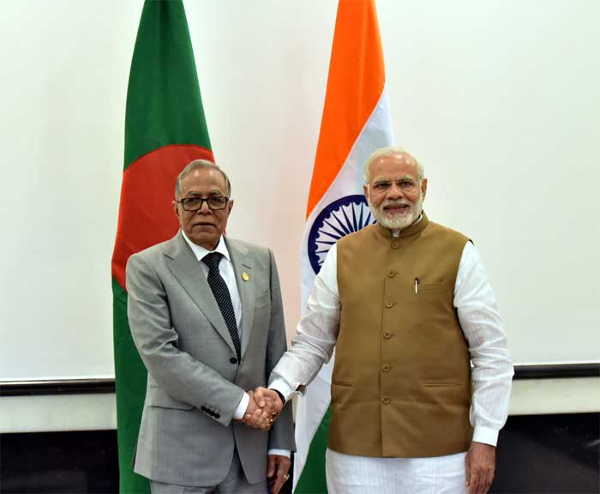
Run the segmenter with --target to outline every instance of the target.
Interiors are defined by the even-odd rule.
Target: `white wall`
[[[599,177],[596,143],[600,142],[600,64],[598,60],[600,3],[595,0],[406,0],[377,1],[397,141],[424,161],[430,186],[425,207],[431,219],[468,233],[481,251],[496,291],[515,363],[550,363],[600,360],[599,268],[600,212],[595,192]],[[122,165],[124,113],[128,72],[143,1],[24,0],[3,3],[0,21],[0,132],[3,155],[0,220],[4,228],[0,250],[0,380],[100,377],[113,376],[110,264],[116,226]],[[216,158],[232,177],[236,205],[229,224],[229,234],[273,247],[279,264],[290,336],[299,315],[299,249],[322,109],[337,3],[332,0],[304,0],[300,2],[229,0],[186,0],[186,6],[207,120]]]
[[[79,395],[75,394],[1,397],[0,414],[0,434],[11,433],[84,430],[106,430],[115,429],[117,425],[115,394],[91,394]],[[571,378],[563,379],[517,380],[513,384],[509,410],[509,415],[534,415],[557,414],[592,413],[600,412],[600,378]]]

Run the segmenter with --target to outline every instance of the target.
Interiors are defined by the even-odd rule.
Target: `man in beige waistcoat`
[[[376,150],[366,162],[364,193],[377,223],[341,239],[330,250],[317,277],[296,337],[271,374],[270,389],[257,389],[257,400],[272,400],[279,408],[295,393],[301,393],[335,351],[331,390],[331,418],[326,458],[328,493],[487,493],[494,477],[497,436],[506,421],[513,370],[494,295],[477,250],[465,235],[430,221],[421,207],[428,188],[422,165],[401,147]]]

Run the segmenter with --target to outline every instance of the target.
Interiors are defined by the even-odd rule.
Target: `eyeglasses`
[[[193,197],[185,198],[178,201],[177,202],[181,203],[184,210],[194,212],[200,210],[202,207],[204,202],[206,202],[210,210],[222,210],[226,208],[229,198],[225,196],[212,196],[207,198]]]

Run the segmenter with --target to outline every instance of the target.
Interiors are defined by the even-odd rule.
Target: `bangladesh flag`
[[[120,481],[120,493],[150,493],[150,488],[147,480],[133,473],[131,465],[137,439],[145,394],[146,372],[132,340],[127,317],[127,297],[125,269],[128,258],[133,254],[172,237],[178,231],[178,222],[171,205],[177,174],[192,160],[202,158],[214,161],[203,109],[188,26],[182,0],[146,0],[144,4],[131,65],[126,108],[124,166],[116,240],[112,261],[112,279],[114,322],[114,357],[115,363]]]

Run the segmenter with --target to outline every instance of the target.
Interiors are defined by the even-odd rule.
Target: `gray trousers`
[[[226,477],[219,485],[211,486],[182,486],[154,481],[151,481],[151,493],[154,494],[264,494],[268,492],[266,478],[261,482],[254,484],[249,484],[244,473],[236,450],[233,455],[232,464],[230,469]]]

